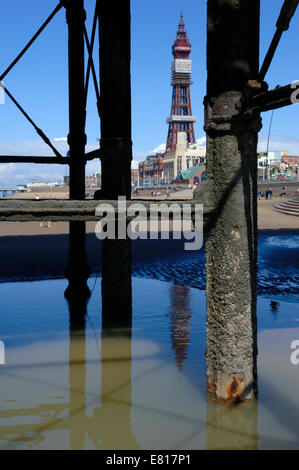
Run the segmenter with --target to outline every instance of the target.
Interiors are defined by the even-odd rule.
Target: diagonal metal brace
[[[35,41],[50,22],[62,7],[61,3],[57,5],[57,6],[35,34],[18,55],[9,66],[0,76],[0,80],[1,82],[10,71],[13,68],[26,52]]]
[[[0,86],[6,94],[16,106],[24,116],[31,124],[42,139],[52,150],[56,156],[56,157],[63,158],[63,157],[58,151],[52,144],[50,140],[44,133],[34,122],[18,102],[5,86],[4,86],[2,82],[0,82]]]
[[[99,0],[96,0],[93,22],[91,37],[90,43],[89,44],[86,26],[84,34],[86,43],[88,50],[89,55],[85,81],[85,103],[87,102],[88,88],[89,84],[89,80],[91,68],[93,68],[92,72],[93,74],[94,85],[97,98],[97,103],[98,113],[100,116],[100,94],[96,76],[93,59],[92,55],[94,46],[95,37],[96,29],[98,21],[98,8]]]
[[[92,46],[89,40],[85,24],[84,27],[84,36],[89,56],[89,59],[87,73],[87,77],[85,89],[85,100],[87,99],[88,83],[89,75],[89,71],[91,67],[95,91],[97,99],[97,103],[98,109],[99,111],[100,93],[97,78],[93,59],[92,55],[93,51],[94,37],[93,35],[93,39]]]
[[[283,33],[283,32],[289,30],[290,22],[295,13],[299,3],[299,0],[285,0],[280,13],[276,26],[276,31],[272,40],[271,44],[269,48],[258,76],[258,80],[261,82],[263,81],[268,71],[277,48]]]

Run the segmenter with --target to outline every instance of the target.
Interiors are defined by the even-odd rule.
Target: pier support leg
[[[87,307],[91,293],[87,284],[87,281],[90,274],[90,267],[88,266],[86,254],[86,222],[76,221],[72,221],[69,225],[69,255],[68,264],[65,270],[65,275],[69,282],[68,287],[65,292],[65,297],[68,303],[69,311],[69,406],[71,414],[75,409],[83,424],[86,419],[85,412],[85,393],[86,371],[86,359],[85,355],[86,345],[86,323]],[[85,435],[84,426],[81,428],[72,427],[70,430],[70,441],[71,449],[78,449],[82,450],[84,447]]]
[[[131,170],[132,152],[131,129],[131,90],[130,67],[131,56],[130,49],[131,45],[130,22],[130,0],[124,0],[118,3],[105,1],[99,2],[98,14],[99,24],[100,66],[100,85],[101,95],[99,108],[101,121],[101,142],[102,190],[95,192],[95,199],[106,199],[117,200],[118,196],[125,196],[128,201],[131,196]],[[117,328],[130,328],[132,319],[131,282],[131,240],[104,240],[102,244],[102,316],[104,329]],[[117,13],[115,9],[117,5]]]
[[[84,311],[86,313],[87,304],[90,296],[90,291],[87,282],[90,272],[90,268],[87,262],[86,251],[86,222],[76,221],[69,222],[69,257],[68,264],[65,270],[65,275],[69,282],[68,287],[65,292],[65,296],[68,300],[72,325],[75,325],[78,320],[78,327],[86,321],[82,317]]]
[[[120,195],[130,199],[131,191],[131,170],[132,152],[131,129],[131,95],[130,62],[131,58],[130,49],[130,0],[122,0],[121,2],[105,1],[99,2],[99,30],[100,52],[100,85],[101,93],[100,106],[101,128],[101,152],[102,174],[102,190],[95,194],[95,199],[116,199]]]
[[[85,115],[86,111],[85,106],[84,81],[84,27],[86,16],[84,8],[84,0],[74,0],[70,2],[65,2],[66,6],[66,15],[69,35],[68,42],[69,80],[69,131],[68,140],[70,155],[70,199],[82,200],[85,199],[85,147],[86,143],[85,124]]]
[[[117,239],[115,240],[103,240],[102,245],[102,327],[104,330],[116,328],[131,329],[132,325],[132,296],[131,273],[131,239],[121,240]]]
[[[207,299],[207,399],[231,403],[250,399],[255,395],[257,388],[256,364],[257,348],[256,298],[257,244],[257,138],[261,125],[260,116],[254,116],[244,119],[240,112],[241,96],[247,82],[256,78],[258,74],[259,60],[259,0],[240,0],[236,2],[229,0],[208,0],[208,33],[207,60],[208,76],[206,106],[207,162],[208,197],[209,205],[215,208],[207,228],[206,253],[207,277],[206,293]]]

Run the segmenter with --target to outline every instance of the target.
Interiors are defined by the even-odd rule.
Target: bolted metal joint
[[[70,0],[60,0],[63,6],[66,10],[66,21],[68,25],[73,19],[73,15],[77,16],[76,17],[76,20],[80,20],[83,23],[85,23],[87,17],[86,12],[84,8],[80,8]]]
[[[260,82],[257,80],[250,80],[246,83],[241,99],[241,101],[239,110],[244,113],[248,110],[250,104],[253,97],[258,95],[264,92],[267,92],[269,88],[268,84],[265,82]]]
[[[69,133],[67,137],[67,141],[70,147],[72,145],[86,146],[87,142],[87,135],[84,133],[80,135],[76,135]]]
[[[204,128],[207,133],[214,132],[218,133],[229,132],[233,133],[246,131],[256,133],[260,131],[262,126],[259,113],[244,113],[244,105],[252,94],[256,95],[258,90],[262,88],[258,82],[250,81],[244,93],[232,91],[223,93],[216,98],[209,100],[205,97],[205,123]]]

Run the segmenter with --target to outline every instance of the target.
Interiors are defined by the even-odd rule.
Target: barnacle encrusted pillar
[[[208,72],[205,125],[207,136],[207,157],[208,205],[214,208],[206,228],[207,302],[207,399],[231,403],[250,399],[255,395],[257,388],[256,364],[257,348],[256,300],[257,242],[257,139],[261,124],[260,115],[251,115],[247,116],[242,113],[242,95],[245,88],[251,85],[258,75],[259,61],[259,24],[260,0],[208,0],[208,25],[207,64]]]

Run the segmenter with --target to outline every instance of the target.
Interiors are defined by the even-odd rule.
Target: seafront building
[[[258,166],[260,167],[264,167],[268,164],[274,165],[275,164],[279,164],[281,163],[283,158],[288,156],[287,152],[276,151],[272,151],[267,153],[268,152],[260,153],[258,155]]]
[[[285,181],[299,181],[299,156],[292,156],[288,155],[288,152],[274,151],[276,152],[260,153],[257,155],[258,165],[258,179],[260,182],[269,180],[274,181],[284,180]]]
[[[138,167],[139,175],[139,182],[141,185],[145,184],[154,185],[158,185],[162,183],[164,179],[163,170],[163,160],[164,154],[158,153],[157,154],[148,156],[145,161],[139,163],[139,169]]]
[[[101,175],[100,173],[96,173],[90,176],[85,176],[85,187],[88,188],[100,188],[101,186]],[[69,186],[69,180],[70,180],[69,176],[65,176],[64,179],[64,184],[65,186]]]
[[[205,166],[206,162],[206,149],[204,146],[200,146],[196,144],[187,144],[187,136],[185,132],[179,132],[177,135],[177,144],[173,152],[164,154],[163,165],[164,179],[167,184],[177,179],[180,171],[185,171],[190,169],[193,167],[200,167]]]
[[[57,181],[39,180],[32,180],[31,182],[26,185],[22,185],[25,187],[29,189],[40,188],[52,188],[59,187],[63,185],[63,182],[61,181]]]
[[[200,166],[198,167],[193,167],[187,170],[183,170],[179,171],[177,178],[178,183],[191,185],[195,185],[196,186],[206,181],[206,170],[205,166]]]

